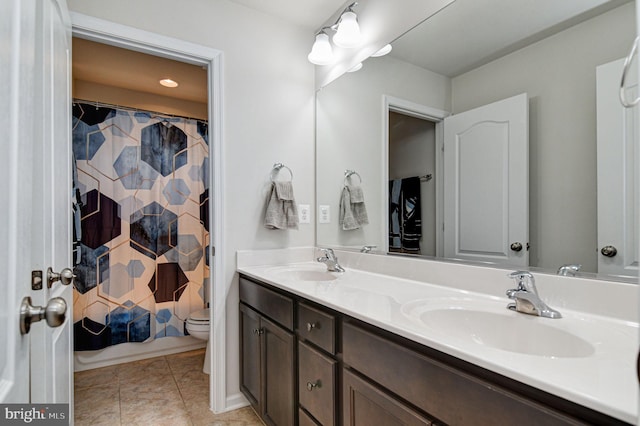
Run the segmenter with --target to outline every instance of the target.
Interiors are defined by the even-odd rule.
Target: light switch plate
[[[301,224],[309,224],[310,222],[310,205],[306,204],[299,204],[298,206],[299,222]]]
[[[321,223],[329,223],[331,222],[330,213],[330,206],[328,205],[319,205],[319,209],[318,222]]]

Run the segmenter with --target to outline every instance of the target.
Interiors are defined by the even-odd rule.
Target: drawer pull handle
[[[260,328],[256,329],[255,330],[254,328],[253,333],[257,335],[261,335],[264,334],[264,329]]]
[[[314,323],[308,322],[306,325],[307,331],[310,332],[314,329],[317,328],[318,328],[316,323]]]
[[[316,382],[307,382],[307,386],[306,386],[308,391],[312,391],[316,388],[320,388],[321,386],[321,381],[319,380],[314,381]]]

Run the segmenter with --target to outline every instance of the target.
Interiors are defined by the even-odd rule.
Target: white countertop
[[[239,265],[239,272],[363,321],[466,361],[632,424],[636,424],[638,408],[638,384],[635,370],[639,331],[637,323],[610,317],[569,310],[565,308],[561,309],[563,319],[550,319],[531,316],[507,310],[505,305],[510,301],[505,297],[500,297],[384,275],[351,268],[331,281],[304,281],[287,278],[286,269],[325,271],[325,266],[316,262],[301,262],[282,266],[264,265],[259,266]],[[429,327],[407,314],[416,300],[442,304],[448,300],[474,305],[505,307],[504,311],[496,311],[508,321],[510,315],[519,322],[521,315],[532,321],[538,321],[560,333],[566,331],[588,342],[594,350],[587,356],[556,356],[534,355],[498,349],[473,340],[449,335]]]

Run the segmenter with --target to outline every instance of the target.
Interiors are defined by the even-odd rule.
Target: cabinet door
[[[260,369],[261,356],[260,351],[260,339],[261,335],[260,320],[259,314],[244,305],[240,304],[240,339],[241,369],[240,386],[243,393],[257,412],[261,414],[261,403],[262,401]]]
[[[262,316],[261,318],[262,342],[264,396],[262,416],[267,425],[287,426],[294,425],[296,408],[295,397],[295,367],[297,363],[295,356],[295,339],[293,334],[286,331]]]
[[[344,412],[343,421],[344,426],[369,426],[374,425],[395,426],[432,425],[431,421],[419,413],[396,400],[379,389],[366,382],[347,370],[343,370],[343,408]]]
[[[336,397],[335,386],[335,380],[337,365],[336,361],[324,355],[307,344],[300,342],[298,344],[298,358],[299,362],[298,375],[298,388],[299,404],[318,420],[318,422],[324,426],[335,426],[335,401]]]

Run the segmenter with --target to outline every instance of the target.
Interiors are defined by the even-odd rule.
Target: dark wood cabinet
[[[433,422],[419,412],[405,405],[380,389],[370,384],[346,369],[343,374],[343,425],[348,426],[368,426],[375,425],[398,426],[431,426]]]
[[[269,317],[289,318],[289,324],[293,324],[293,313],[287,314],[287,298],[269,291],[255,283],[241,279],[240,330],[240,345],[241,367],[240,388],[262,420],[269,426],[293,426],[297,424],[296,385],[296,340],[293,332],[280,325]],[[245,304],[247,300],[251,301],[260,300],[254,304],[259,306],[263,311],[254,310],[254,305]],[[263,295],[278,296],[270,299],[273,305],[261,298]],[[293,301],[288,299],[292,308]],[[243,299],[243,294],[248,297]]]
[[[297,308],[297,332],[299,337],[307,341],[312,343],[330,354],[335,355],[336,351],[336,320],[335,316],[319,308],[316,308],[306,303],[300,302]]]
[[[322,426],[334,426],[336,423],[336,417],[335,402],[337,397],[335,380],[337,373],[337,366],[338,362],[303,342],[298,342],[298,374],[299,404],[319,422]]]
[[[531,424],[550,425],[624,425],[624,422],[433,349],[276,288],[241,276],[240,281],[240,301],[241,390],[267,425],[302,426],[484,425]]]
[[[240,384],[241,390],[257,413],[261,412],[262,399],[261,372],[261,360],[260,339],[258,334],[261,328],[260,321],[260,315],[256,312],[244,305],[240,305],[240,354],[241,352]]]
[[[524,417],[529,424],[552,425],[572,425],[581,424],[578,420],[541,404],[523,398],[508,390],[434,359],[375,333],[346,322],[343,326],[343,356],[344,364],[364,375],[385,389],[391,394],[396,395],[432,416],[447,424],[454,425],[507,425],[520,423]]]
[[[296,407],[295,400],[295,338],[293,334],[284,330],[267,319],[262,317],[263,336],[262,361],[263,371],[262,375],[264,388],[262,417],[267,425],[296,425],[295,418]]]

